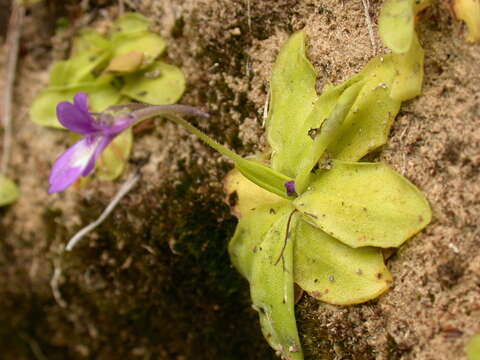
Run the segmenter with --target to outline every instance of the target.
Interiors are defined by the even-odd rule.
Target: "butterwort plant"
[[[270,345],[285,360],[303,360],[303,355],[295,319],[294,282],[314,298],[335,305],[357,304],[376,298],[388,289],[393,279],[384,262],[382,248],[396,248],[431,222],[431,210],[424,196],[413,184],[383,163],[361,161],[363,157],[387,142],[389,131],[402,102],[420,94],[423,74],[423,52],[417,41],[404,53],[383,54],[372,59],[360,72],[338,85],[327,84],[320,95],[316,93],[316,73],[305,54],[304,35],[302,31],[293,34],[281,50],[273,68],[270,84],[270,107],[266,124],[267,137],[271,150],[258,158],[268,159],[271,169],[294,179],[286,183],[289,198],[280,197],[247,181],[236,168],[228,174],[225,184],[229,199],[235,199],[233,210],[239,221],[234,235],[229,244],[229,252],[233,264],[249,282],[253,307],[258,311],[263,334]]]
[[[62,191],[79,178],[92,172],[99,155],[112,139],[144,119],[161,116],[174,121],[232,160],[236,166],[226,178],[226,189],[230,199],[238,199],[233,209],[239,220],[235,233],[229,244],[229,254],[234,265],[249,282],[253,306],[258,312],[263,333],[269,344],[283,359],[302,360],[303,354],[295,318],[294,282],[314,298],[336,305],[356,304],[375,298],[388,289],[393,280],[384,262],[381,248],[398,247],[428,224],[431,218],[430,208],[424,196],[413,184],[383,163],[360,162],[361,158],[387,142],[389,130],[403,100],[409,96],[416,95],[420,72],[410,72],[408,77],[399,77],[400,71],[409,72],[408,64],[400,62],[396,54],[386,55],[372,59],[359,74],[336,86],[327,85],[320,96],[315,92],[316,74],[305,54],[303,31],[292,36],[281,50],[272,73],[270,106],[267,127],[267,136],[271,152],[252,158],[243,158],[212,139],[183,119],[183,115],[209,117],[206,113],[191,107],[180,105],[155,106],[140,104],[113,106],[101,113],[89,112],[87,95],[78,93],[73,103],[63,102],[57,106],[57,115],[64,126],[83,135],[82,139],[63,154],[55,163],[50,180],[50,192]]]

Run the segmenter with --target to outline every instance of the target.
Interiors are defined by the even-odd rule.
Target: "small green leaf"
[[[273,68],[272,77],[270,84],[270,106],[267,124],[267,132],[268,140],[272,148],[272,168],[293,178],[298,172],[299,160],[304,153],[305,148],[311,146],[311,140],[307,135],[311,125],[304,123],[312,110],[317,97],[315,89],[316,79],[315,71],[305,54],[305,33],[301,31],[292,35],[281,49]]]
[[[283,199],[282,198],[266,190],[244,177],[237,168],[233,168],[227,175],[224,180],[224,188],[228,201],[233,213],[239,218],[246,214],[251,210],[256,208],[261,205],[267,203],[276,202]]]
[[[400,101],[392,99],[389,95],[393,79],[395,75],[395,71],[392,60],[390,55],[376,57],[371,60],[360,73],[365,83],[342,126],[340,133],[336,141],[331,143],[328,148],[328,152],[331,158],[349,161],[356,161],[362,158],[363,156],[387,142],[390,129],[399,110],[400,106]]]
[[[142,67],[144,58],[144,53],[139,51],[133,51],[116,57],[111,60],[105,71],[109,71],[121,74],[130,73],[138,70]]]
[[[5,206],[11,204],[16,201],[19,195],[19,191],[17,185],[11,180],[5,176],[0,174],[0,206]]]
[[[99,112],[104,110],[108,107],[117,103],[121,97],[120,93],[115,87],[110,84],[111,77],[103,77],[94,82],[77,85],[63,88],[53,87],[48,88],[40,92],[33,101],[30,111],[31,120],[39,125],[63,129],[56,116],[56,107],[59,102],[64,101],[73,101],[74,95],[79,92],[86,92],[90,95],[89,99],[90,103],[89,105],[92,112]]]
[[[408,51],[411,45],[414,34],[414,8],[415,0],[386,0],[383,5],[379,17],[379,33],[381,38],[387,47],[388,47],[395,53],[404,53]]]
[[[155,59],[163,53],[166,47],[166,42],[157,34],[149,32],[139,32],[141,33],[125,34],[120,34],[112,40],[113,50],[113,61],[118,61],[116,59],[134,51],[143,53],[143,63],[144,67],[151,64]]]
[[[85,83],[93,82],[95,78],[93,73],[96,69],[105,65],[111,55],[110,51],[103,50],[95,53],[90,53],[80,54],[72,57],[67,60],[58,62],[54,65],[50,73],[49,86],[54,87],[76,86]]]
[[[94,55],[99,53],[105,50],[110,51],[111,45],[107,38],[97,31],[88,28],[80,31],[79,36],[74,39],[72,46],[72,56],[82,55],[86,53]]]
[[[312,146],[309,152],[299,159],[299,165],[297,169],[298,172],[295,181],[298,193],[302,193],[306,185],[312,169],[317,163],[322,155],[329,145],[336,142],[341,132],[343,123],[352,106],[356,100],[361,89],[364,85],[364,81],[360,81],[349,86],[339,97],[332,111],[327,118],[322,123],[318,133],[314,139]],[[308,134],[303,135],[308,137]]]
[[[476,0],[454,0],[453,5],[453,9],[457,18],[464,21],[467,24],[468,32],[466,35],[466,40],[469,42],[475,42],[480,41],[480,1]]]
[[[272,226],[284,213],[282,209],[286,206],[290,208],[287,201],[281,200],[276,202],[264,203],[256,207],[249,208],[243,212],[235,231],[234,235],[230,241],[228,249],[231,261],[236,268],[246,279],[250,280],[252,268],[253,260],[264,237]],[[246,207],[246,202],[242,204]]]
[[[103,180],[114,180],[121,175],[128,161],[133,142],[133,136],[131,128],[125,131],[115,138],[105,150],[99,159],[96,171],[98,177]]]
[[[475,334],[471,339],[467,345],[465,351],[466,351],[467,359],[470,360],[480,360],[480,334]]]
[[[392,57],[396,74],[391,89],[390,96],[394,99],[405,101],[421,94],[424,71],[424,51],[421,46],[415,33],[410,48],[406,53],[400,54],[395,54]]]
[[[397,247],[422,229],[431,221],[431,211],[429,205],[422,193],[410,182],[384,164],[380,163],[355,163],[335,161],[331,169],[317,172],[307,191],[293,201],[294,206],[302,213],[305,220],[346,244],[354,248],[364,246],[391,247]]]
[[[371,247],[364,247],[355,249],[343,244],[319,229],[303,221],[299,221],[296,228],[295,237],[294,260],[294,270],[295,282],[312,296],[327,303],[339,305],[350,305],[364,302],[375,298],[388,289],[389,285],[393,280],[385,265],[381,250]]]
[[[293,257],[294,237],[288,236],[295,228],[298,217],[292,213],[293,208],[287,204],[277,211],[279,216],[264,236],[253,257],[250,285],[251,295],[254,308],[258,311],[263,334],[272,348],[280,353],[285,359],[296,360],[303,360],[302,350],[296,325],[294,307],[293,268]]]
[[[157,62],[142,72],[129,75],[125,77],[125,85],[121,90],[122,94],[140,102],[156,105],[172,104],[178,101],[181,97],[185,89],[185,78],[183,73],[178,67],[161,62]]]
[[[117,18],[114,23],[114,28],[112,32],[114,34],[118,33],[122,33],[126,34],[131,33],[147,31],[152,22],[151,20],[138,13],[134,12],[127,12]]]

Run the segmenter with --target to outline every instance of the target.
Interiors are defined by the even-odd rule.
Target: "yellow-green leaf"
[[[342,126],[342,128],[335,142],[331,143],[328,148],[328,152],[331,158],[348,161],[357,161],[370,152],[386,143],[393,121],[399,110],[400,106],[400,101],[392,99],[389,94],[395,71],[391,58],[392,57],[387,55],[374,58],[367,65],[360,74],[365,82],[358,96]]]
[[[139,70],[142,66],[144,58],[144,53],[139,51],[133,51],[116,57],[111,60],[106,70],[109,71],[122,74],[123,73],[128,73],[133,72]]]
[[[150,65],[157,57],[163,53],[166,47],[166,42],[157,34],[149,32],[138,32],[140,33],[126,34],[120,34],[112,40],[113,52],[113,59],[123,56],[134,51],[143,53],[142,61],[144,66]]]
[[[77,86],[83,83],[91,82],[95,80],[94,71],[99,68],[105,65],[111,54],[109,50],[100,50],[102,51],[87,53],[83,53],[72,57],[67,60],[57,62],[52,68],[49,79],[49,86],[54,87]]]
[[[114,139],[108,146],[102,154],[97,164],[96,173],[99,178],[103,180],[114,180],[121,175],[128,161],[133,142],[133,136],[131,128],[125,131]]]
[[[379,16],[379,33],[381,38],[387,47],[388,47],[395,53],[404,53],[408,51],[411,45],[414,33],[414,8],[415,0],[385,0]]]
[[[227,175],[224,180],[224,187],[227,198],[234,214],[239,218],[261,205],[267,203],[276,202],[282,200],[282,198],[264,189],[245,178],[238,169],[234,168]]]
[[[364,302],[375,298],[388,289],[389,285],[393,280],[385,265],[381,249],[370,247],[365,247],[354,249],[333,238],[321,230],[303,221],[299,221],[296,228],[295,235],[294,262],[294,272],[295,282],[312,296],[328,303],[339,305],[350,305]]]
[[[238,224],[234,235],[230,241],[228,249],[231,261],[238,271],[246,278],[250,281],[253,261],[254,257],[258,250],[260,244],[266,234],[272,226],[283,214],[286,210],[281,210],[286,206],[291,209],[287,201],[283,200],[274,202],[265,203],[249,209],[243,212]]]
[[[267,341],[273,349],[279,352],[283,358],[293,360],[303,360],[302,350],[296,326],[294,307],[293,269],[293,258],[294,236],[288,236],[294,230],[298,218],[297,214],[293,213],[291,205],[286,205],[279,210],[277,219],[266,233],[253,258],[250,284],[250,288],[253,306],[259,313],[262,331]],[[288,241],[283,245],[287,236]]]
[[[303,192],[309,177],[312,170],[319,160],[321,156],[330,144],[334,143],[339,139],[344,121],[365,82],[361,81],[351,85],[339,96],[334,108],[328,116],[322,123],[308,150],[305,154],[298,159],[297,175],[295,181],[299,193]],[[308,136],[307,133],[302,136]]]
[[[466,37],[467,41],[471,42],[475,42],[480,40],[480,0],[454,0],[453,7],[455,14],[458,19],[462,20],[466,23],[468,28],[468,32]]]
[[[5,206],[10,204],[16,201],[19,195],[19,191],[17,185],[11,180],[5,176],[0,174],[0,206]]]
[[[330,170],[321,170],[317,172],[307,191],[293,201],[294,206],[302,213],[305,220],[346,244],[352,247],[370,246],[385,247],[397,247],[422,229],[431,221],[431,211],[429,205],[422,193],[410,182],[384,164],[380,163],[356,163],[335,161]]]
[[[465,350],[466,350],[467,359],[470,360],[480,360],[480,334],[475,334],[471,339],[467,345]]]
[[[424,51],[419,42],[415,33],[410,48],[406,53],[398,54],[394,54],[392,57],[396,74],[391,87],[390,96],[394,99],[401,101],[405,101],[421,94],[424,70]]]
[[[156,105],[172,104],[178,101],[181,97],[185,89],[185,77],[183,73],[178,67],[161,62],[156,62],[143,72],[129,75],[125,77],[125,85],[121,90],[122,94],[140,102]]]
[[[127,12],[117,18],[114,23],[114,28],[112,32],[113,34],[120,33],[133,33],[138,32],[147,31],[152,22],[151,20],[136,12]]]
[[[292,35],[280,51],[273,69],[270,85],[270,106],[267,124],[267,136],[273,151],[272,156],[272,167],[290,177],[294,177],[297,173],[299,159],[305,147],[311,146],[311,140],[308,136],[309,125],[305,121],[312,110],[317,97],[315,89],[316,79],[315,70],[305,55],[304,32],[300,31]]]
[[[90,29],[86,28],[86,29],[81,30],[79,35],[73,40],[72,49],[72,56],[82,55],[86,53],[94,55],[105,50],[110,50],[111,45],[107,38],[97,31]]]

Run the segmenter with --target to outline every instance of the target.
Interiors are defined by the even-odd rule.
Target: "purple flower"
[[[209,118],[208,114],[189,106],[175,104],[163,105],[129,104],[109,107],[105,113],[90,113],[88,107],[88,95],[84,93],[77,93],[74,98],[74,103],[62,102],[57,105],[57,117],[63,126],[73,131],[83,135],[83,138],[71,147],[57,159],[51,171],[49,193],[53,193],[65,190],[81,176],[87,176],[94,170],[97,159],[114,138],[129,127],[138,122],[152,117],[161,115],[166,116],[184,127],[195,129],[183,119],[177,117],[177,115],[197,116]]]
[[[93,171],[96,162],[103,151],[116,136],[133,124],[135,117],[130,114],[123,114],[122,116],[116,117],[108,113],[98,114],[97,119],[88,111],[88,96],[84,93],[77,93],[73,103],[67,102],[62,102],[57,105],[57,116],[61,124],[67,128],[84,136],[81,140],[71,147],[57,159],[52,169],[49,181],[50,184],[49,193],[54,193],[64,190],[72,184],[81,176],[87,176]]]

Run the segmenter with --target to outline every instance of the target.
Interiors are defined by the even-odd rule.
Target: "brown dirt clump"
[[[9,175],[19,183],[23,195],[15,205],[0,210],[0,351],[3,359],[138,359],[267,359],[275,357],[261,336],[255,312],[249,306],[248,287],[231,266],[225,248],[236,224],[223,200],[221,179],[232,165],[170,122],[158,122],[149,130],[137,132],[130,169],[141,168],[143,179],[99,229],[89,236],[70,254],[61,253],[66,240],[80,228],[97,217],[120,185],[94,180],[86,187],[51,196],[46,193],[50,164],[69,144],[63,132],[38,127],[28,120],[28,109],[35,94],[46,84],[50,64],[67,56],[72,36],[83,26],[92,25],[105,30],[118,13],[118,2],[97,0],[89,2],[51,2],[37,4],[28,13],[23,34],[18,79],[15,90],[14,149]],[[480,200],[480,46],[464,42],[464,26],[453,18],[446,2],[439,2],[420,15],[417,29],[426,54],[424,91],[421,96],[404,104],[393,128],[390,143],[375,155],[414,182],[427,195],[435,215],[431,225],[401,248],[387,261],[395,279],[392,289],[374,302],[348,307],[326,305],[305,295],[297,306],[297,317],[307,359],[464,359],[463,347],[471,336],[480,330],[480,231],[478,223]],[[362,2],[325,0],[231,1],[131,0],[123,2],[127,9],[139,11],[157,22],[156,28],[169,42],[167,60],[185,70],[189,84],[182,102],[211,112],[212,121],[191,119],[198,127],[243,155],[266,149],[262,117],[272,65],[283,41],[294,31],[306,27],[309,57],[319,73],[318,88],[327,82],[337,83],[358,71],[374,54],[367,31]],[[55,30],[54,19],[64,16],[70,24],[64,31]],[[381,2],[371,1],[370,14],[375,25]],[[1,71],[6,57],[4,49],[0,54]],[[384,50],[376,37],[377,52]]]

